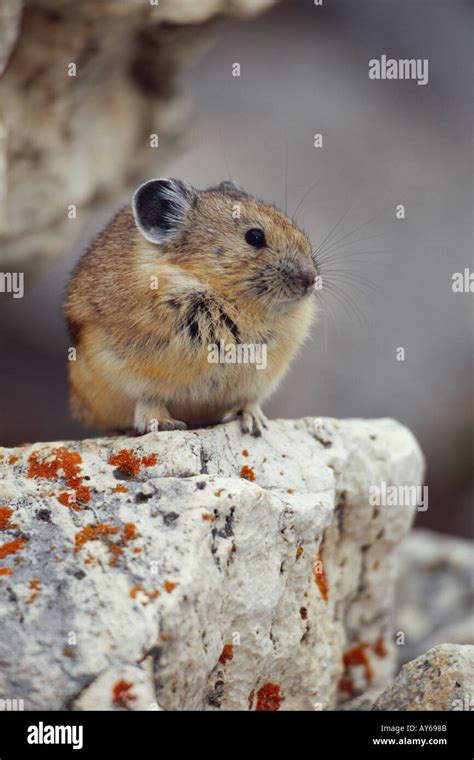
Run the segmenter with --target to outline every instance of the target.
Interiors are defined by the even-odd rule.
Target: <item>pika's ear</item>
[[[132,201],[132,209],[136,225],[143,236],[152,243],[161,244],[167,242],[180,234],[191,206],[195,192],[190,186],[180,180],[162,178],[150,180],[141,185],[135,192]]]

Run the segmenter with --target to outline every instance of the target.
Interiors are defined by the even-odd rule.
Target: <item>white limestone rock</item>
[[[177,431],[64,443],[31,444],[15,449],[1,449],[0,515],[0,698],[24,698],[26,709],[162,709],[167,710],[330,709],[382,691],[394,669],[391,616],[395,580],[393,550],[410,528],[415,507],[370,506],[369,488],[383,481],[397,485],[421,484],[424,460],[412,433],[393,420],[315,420],[274,420],[260,440],[241,434],[237,422],[197,431]]]

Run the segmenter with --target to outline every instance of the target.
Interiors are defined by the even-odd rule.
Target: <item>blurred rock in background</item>
[[[88,213],[106,198],[119,205],[126,189],[130,190],[152,160],[150,137],[158,134],[161,156],[166,156],[187,115],[186,101],[177,94],[175,77],[196,60],[208,35],[206,22],[227,7],[225,0],[204,0],[154,4],[132,0],[72,0],[8,0],[1,11],[0,64],[4,71],[0,86],[2,143],[0,165],[2,266],[17,267],[68,251],[89,218]],[[272,0],[241,0],[231,4],[231,11],[247,13],[268,6]],[[68,206],[75,205],[81,224],[74,224],[68,214]]]
[[[399,577],[395,621],[395,631],[404,633],[405,643],[398,648],[400,665],[408,662],[434,646],[445,643],[474,645],[474,558],[473,543],[430,531],[416,530],[403,540],[398,550]]]

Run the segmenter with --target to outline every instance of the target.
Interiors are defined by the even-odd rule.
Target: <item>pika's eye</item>
[[[266,244],[265,235],[263,230],[256,228],[252,228],[245,233],[245,239],[248,244],[252,246],[258,248],[263,248]]]

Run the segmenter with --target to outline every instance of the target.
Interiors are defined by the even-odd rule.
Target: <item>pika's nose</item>
[[[316,273],[314,269],[307,268],[300,270],[299,274],[298,279],[304,291],[309,290],[315,283],[316,277]]]

